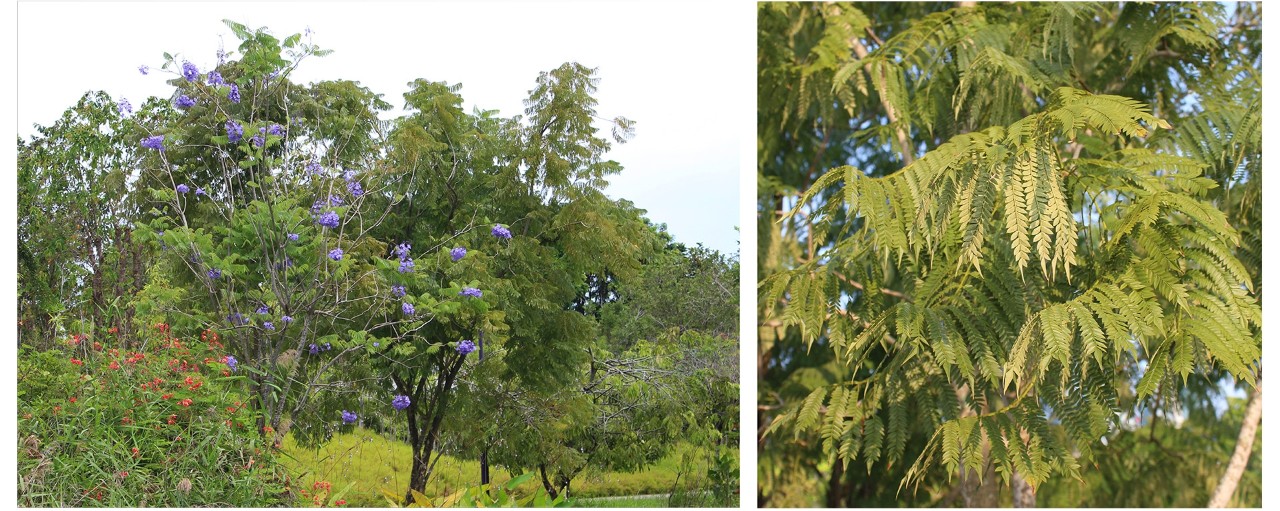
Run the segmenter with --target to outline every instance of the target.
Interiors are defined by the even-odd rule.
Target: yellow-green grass
[[[390,440],[370,430],[358,429],[351,433],[338,434],[317,450],[302,448],[288,436],[283,445],[283,462],[295,479],[295,488],[311,488],[313,481],[328,481],[335,492],[355,483],[343,497],[350,506],[384,506],[388,504],[382,493],[384,489],[396,495],[403,495],[407,489],[410,476],[411,454],[408,444]],[[673,490],[682,454],[698,448],[683,443],[652,467],[636,472],[582,473],[570,485],[573,498],[632,495],[664,494]],[[462,489],[480,484],[478,460],[459,460],[445,454],[437,464],[424,494],[432,497],[447,495]],[[689,481],[705,481],[705,465],[698,464],[692,472],[680,477],[680,486],[687,489]],[[491,471],[493,482],[501,484],[510,479],[512,475],[495,467]],[[519,487],[521,492],[531,492],[540,485],[536,478]]]

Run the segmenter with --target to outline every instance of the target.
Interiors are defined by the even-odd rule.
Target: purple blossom
[[[414,261],[411,259],[405,259],[400,261],[399,271],[402,273],[410,273],[414,271],[415,265]]]
[[[393,295],[397,297],[397,298],[404,297],[406,293],[405,287],[401,285],[393,285],[391,289]]]
[[[202,187],[197,187],[195,193],[198,197],[202,195],[207,196],[206,192],[205,191]]]
[[[331,349],[332,349],[332,347],[330,343],[325,343],[323,349],[323,351],[327,351]]]
[[[340,206],[344,204],[344,200],[341,196],[331,195],[327,198],[330,205],[336,206]]]
[[[393,408],[399,411],[403,411],[410,406],[410,398],[405,395],[398,395],[393,398],[392,403]]]
[[[476,345],[470,340],[462,340],[456,348],[458,353],[465,356],[472,352],[476,350]]]
[[[307,171],[314,175],[318,175],[323,172],[322,168],[319,162],[312,160],[305,167]]]
[[[130,102],[127,99],[123,98],[117,103],[119,113],[123,115],[124,114],[132,113],[133,110]]]
[[[275,328],[274,324],[270,321],[263,321],[262,325],[264,329],[273,331],[276,329]]]
[[[228,355],[226,358],[226,364],[231,371],[236,371],[238,362],[236,358],[233,356]]]
[[[311,208],[311,214],[314,216],[319,216],[321,211],[325,205],[324,201],[320,200],[316,200],[313,204]]]
[[[476,288],[466,287],[458,294],[461,296],[467,296],[476,298],[480,298],[482,295],[482,291]]]
[[[251,137],[251,143],[256,147],[262,147],[265,143],[265,138],[264,134],[265,132],[265,128],[260,128],[258,134]]]
[[[287,325],[288,324],[292,323],[294,320],[291,316],[287,315],[285,315],[281,317],[281,322]]]
[[[267,305],[264,304],[257,308],[255,312],[260,315],[264,315],[269,314],[269,309]]]
[[[355,180],[347,181],[347,187],[348,191],[351,195],[355,197],[359,197],[364,194],[364,190],[360,182]]]
[[[225,85],[225,81],[218,71],[210,71],[208,74],[208,79],[210,84],[214,86],[220,86]],[[219,53],[221,54],[221,50]],[[221,62],[221,55],[220,60]]]
[[[373,345],[373,347],[379,347],[380,345],[380,343],[379,342],[375,342],[371,345]]]
[[[196,105],[196,101],[190,97],[184,94],[185,95],[180,95],[176,102],[176,107],[184,109],[189,108]]]
[[[452,261],[456,262],[464,258],[467,253],[466,248],[462,247],[456,247],[451,250],[450,253]]]
[[[234,325],[243,325],[247,323],[247,321],[241,313],[237,312],[231,314],[227,317],[228,321]]]
[[[237,104],[241,101],[241,96],[238,88],[236,84],[232,84],[228,95],[229,100],[233,103]]]
[[[149,71],[149,66],[148,66],[144,64],[138,67],[138,71],[143,75],[147,75]]]
[[[410,243],[399,243],[393,250],[400,260],[404,260],[409,258],[411,247]]]
[[[239,143],[243,138],[243,126],[233,120],[228,120],[225,124],[226,132],[230,143]]]
[[[416,311],[413,305],[407,302],[402,302],[402,312],[406,315],[410,315],[410,316],[414,315]]]
[[[145,138],[141,142],[141,147],[163,151],[165,150],[163,144],[165,136],[163,135],[157,135]]]
[[[189,186],[185,184],[178,184],[174,189],[180,194],[187,194],[190,190]]]
[[[295,233],[288,233],[286,236],[289,241],[298,241],[299,239],[299,234]]]
[[[283,127],[279,124],[273,124],[266,129],[267,133],[272,135],[279,136],[284,136],[284,131]]]
[[[222,274],[221,270],[216,268],[208,270],[207,275],[210,279],[214,279],[215,280],[221,278]]]
[[[331,250],[328,255],[330,259],[336,261],[340,261],[343,257],[343,250],[340,248],[336,248]]]
[[[354,424],[358,420],[358,416],[354,412],[350,412],[346,410],[342,410],[341,413],[342,420],[344,424]]]
[[[188,82],[195,82],[199,80],[200,74],[197,67],[189,61],[184,61],[182,68],[182,73]]]
[[[313,355],[315,355],[319,353],[319,347],[315,344],[314,343],[309,345],[309,353]]]
[[[225,64],[225,58],[227,54],[221,46],[217,51],[217,56],[219,65]]]
[[[336,228],[339,226],[340,220],[339,216],[333,211],[329,211],[320,216],[317,222],[322,226],[330,228]]]
[[[495,237],[502,239],[510,239],[512,236],[511,232],[505,227],[501,225],[494,225],[490,233]]]

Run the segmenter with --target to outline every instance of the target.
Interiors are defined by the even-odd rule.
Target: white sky
[[[26,138],[34,133],[33,124],[49,125],[88,90],[101,90],[139,106],[149,96],[169,97],[168,74],[159,71],[164,51],[194,62],[203,72],[211,68],[220,45],[233,52],[239,41],[220,20],[229,18],[253,28],[266,26],[279,38],[311,28],[312,42],[335,53],[305,61],[291,79],[302,84],[325,79],[358,80],[397,108],[383,117],[399,115],[408,82],[418,78],[461,84],[466,108],[497,109],[504,117],[523,113],[523,103],[539,74],[570,60],[598,69],[597,113],[602,117],[624,116],[637,121],[636,138],[607,154],[626,168],[610,180],[609,196],[634,201],[655,222],[666,223],[675,240],[732,253],[738,249],[740,157],[740,129],[730,125],[745,108],[754,111],[754,82],[726,56],[754,50],[754,10],[746,5],[686,2],[679,4],[620,2],[398,2],[161,3],[153,2],[116,3],[18,2],[18,81],[17,135]],[[145,63],[153,70],[143,77],[136,68]]]

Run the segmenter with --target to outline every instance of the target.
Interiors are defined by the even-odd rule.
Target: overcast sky
[[[173,76],[158,72],[165,51],[195,63],[204,72],[216,63],[219,46],[233,51],[239,42],[221,20],[232,19],[253,28],[266,26],[279,38],[311,28],[312,42],[335,53],[305,61],[291,78],[300,84],[325,79],[356,79],[398,108],[383,117],[398,115],[408,83],[417,78],[461,84],[466,108],[496,109],[505,117],[523,113],[523,103],[538,74],[571,60],[598,69],[597,113],[603,117],[625,116],[637,122],[636,138],[606,155],[626,168],[610,180],[609,196],[634,201],[653,221],[666,224],[676,240],[732,253],[738,249],[740,148],[742,110],[754,111],[753,69],[739,69],[742,59],[727,58],[754,48],[754,8],[727,9],[721,3],[539,2],[400,2],[160,3],[115,3],[23,2],[18,4],[18,137],[33,135],[33,124],[49,125],[88,90],[101,90],[139,106],[149,96],[167,97],[173,90],[164,82]],[[142,77],[137,68],[146,63],[153,71]]]

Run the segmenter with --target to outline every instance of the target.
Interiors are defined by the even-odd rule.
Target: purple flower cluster
[[[176,192],[180,194],[187,194],[190,190],[189,186],[184,183],[182,184],[178,184],[175,188]]]
[[[238,363],[237,359],[233,356],[228,355],[226,358],[226,364],[231,371],[236,371]]]
[[[410,316],[414,315],[416,311],[413,305],[407,302],[402,302],[402,312],[406,315]]]
[[[147,75],[149,71],[149,66],[148,66],[144,64],[138,67],[138,71],[143,75]]]
[[[287,325],[293,322],[294,320],[291,316],[287,315],[285,315],[281,317],[281,322]]]
[[[145,138],[141,142],[141,147],[163,151],[165,150],[163,144],[165,136],[163,135],[157,135]]]
[[[400,259],[408,259],[411,251],[411,244],[407,243],[400,243],[393,249],[393,253]]]
[[[238,326],[244,325],[248,322],[240,312],[236,312],[227,316],[228,321],[233,325]]]
[[[307,171],[314,175],[318,175],[323,172],[322,168],[319,162],[312,160],[305,167]]]
[[[178,108],[186,109],[196,105],[196,101],[190,97],[184,94],[179,96],[175,103]]]
[[[230,143],[239,143],[243,138],[243,126],[233,120],[228,120],[225,124],[226,132]]]
[[[333,206],[340,206],[345,203],[344,199],[340,196],[334,195],[329,195],[328,200],[329,204]]]
[[[456,262],[460,260],[466,256],[467,252],[466,248],[462,247],[456,247],[451,250],[450,253],[452,261]]]
[[[461,296],[467,296],[476,298],[480,298],[482,295],[482,291],[476,288],[466,287],[458,294]]]
[[[350,194],[355,197],[359,197],[364,194],[364,190],[360,182],[356,180],[347,180],[347,189]]]
[[[273,123],[266,130],[267,133],[272,135],[279,136],[284,136],[284,129],[282,125]]]
[[[490,233],[495,237],[501,239],[511,239],[512,235],[510,231],[505,227],[501,225],[494,225]]]
[[[216,268],[208,270],[207,274],[209,278],[215,280],[221,278],[222,274],[221,270]]]
[[[255,312],[260,315],[264,315],[269,314],[269,307],[264,304],[257,308]]]
[[[393,250],[393,252],[398,258],[400,262],[399,271],[402,273],[409,273],[414,271],[415,265],[414,261],[410,258],[411,252],[411,245],[408,243],[400,243]]]
[[[393,408],[399,411],[403,411],[410,406],[410,398],[405,395],[398,395],[393,398],[392,403]]]
[[[124,114],[132,113],[133,110],[130,102],[126,99],[122,98],[117,105],[119,113],[123,115]]]
[[[288,233],[286,236],[289,241],[298,241],[299,239],[299,234],[295,233]]]
[[[210,71],[208,74],[208,79],[210,84],[214,86],[220,86],[225,85],[225,81],[218,71]]]
[[[182,68],[182,73],[188,82],[195,82],[199,80],[200,74],[197,67],[189,61],[184,61]]]
[[[400,285],[393,285],[391,289],[393,295],[399,298],[403,298],[406,294],[406,290],[404,286]]]
[[[341,410],[341,417],[344,424],[354,424],[358,420],[358,416],[354,412],[350,412],[346,410]]]
[[[262,324],[263,328],[267,330],[274,331],[275,329],[273,322],[269,321],[264,321]]]
[[[343,250],[340,248],[336,248],[331,250],[328,255],[330,259],[336,261],[340,261],[343,257]]]
[[[315,344],[314,343],[309,345],[309,353],[313,355],[317,355],[320,351],[319,347]]]
[[[241,100],[241,96],[238,88],[236,84],[231,84],[230,90],[228,94],[228,99],[233,103],[239,104]]]
[[[464,356],[476,350],[476,345],[470,340],[462,340],[457,346],[457,352]]]
[[[339,216],[332,210],[321,215],[317,221],[322,226],[330,228],[336,228],[339,226],[340,220]]]
[[[259,133],[251,138],[251,143],[256,147],[263,147],[265,143],[265,136],[264,136],[266,129],[264,128],[259,128]]]
[[[195,193],[198,196],[207,196],[206,191],[201,187],[197,187]]]

